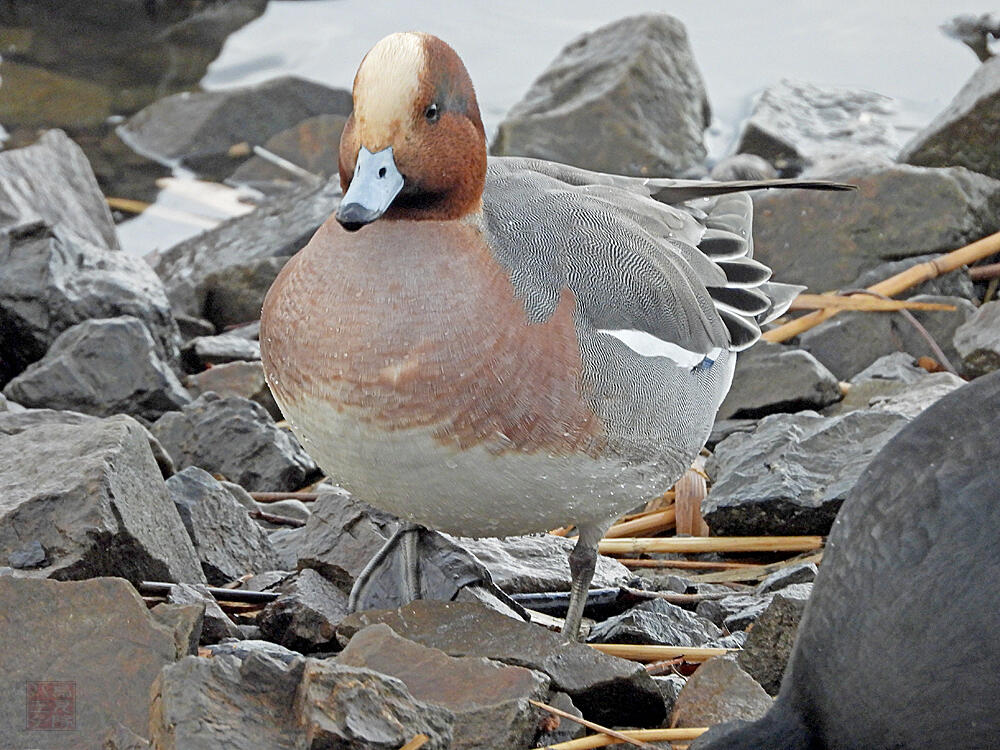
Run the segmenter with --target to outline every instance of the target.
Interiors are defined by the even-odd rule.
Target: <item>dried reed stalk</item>
[[[710,561],[670,560],[626,558],[617,558],[618,562],[629,568],[662,568],[724,570],[749,569],[756,569],[761,566],[751,563],[722,562]]]
[[[707,731],[707,727],[693,728],[649,729],[631,730],[623,731],[622,734],[637,739],[648,742],[663,742],[686,741],[695,739]],[[602,747],[614,744],[621,744],[621,741],[602,735],[592,735],[590,736],[538,748],[534,750],[585,750]]]
[[[832,294],[818,294],[800,293],[790,306],[788,310],[820,310],[825,309],[871,311],[895,311],[904,309],[915,310],[935,310],[954,311],[956,306],[943,303],[915,302],[908,300],[888,300],[875,297],[856,296]]]
[[[589,644],[592,648],[606,654],[634,661],[647,662],[655,662],[682,657],[688,662],[702,662],[714,657],[739,650],[737,649],[702,647],[689,647],[658,645],[617,644]]]
[[[621,521],[613,525],[606,533],[604,538],[619,538],[624,537],[647,536],[660,532],[673,529],[675,525],[676,508],[672,506],[663,510],[648,512],[626,521]]]
[[[705,457],[700,455],[695,460],[693,464],[675,485],[676,529],[678,535],[685,535],[699,537],[707,537],[709,533],[709,528],[702,518],[701,511],[701,504],[707,494],[707,476],[704,471]]]
[[[653,553],[700,553],[723,552],[761,552],[778,551],[797,552],[814,550],[823,547],[823,536],[747,536],[745,537],[687,537],[602,539],[599,544],[599,553],[617,555]]]

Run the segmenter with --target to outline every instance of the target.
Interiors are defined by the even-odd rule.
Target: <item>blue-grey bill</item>
[[[359,151],[353,178],[337,210],[336,218],[346,229],[353,231],[379,218],[389,207],[393,200],[403,187],[404,180],[395,164],[391,146],[373,154],[363,145]]]

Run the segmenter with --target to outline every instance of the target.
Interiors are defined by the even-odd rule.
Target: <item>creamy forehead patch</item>
[[[382,39],[371,49],[364,59],[355,79],[354,90],[355,119],[361,127],[363,137],[367,139],[390,138],[395,125],[405,123],[411,114],[420,86],[420,77],[425,67],[425,48],[421,35],[408,32],[393,34]],[[380,143],[365,144],[372,148],[380,148],[388,144]]]

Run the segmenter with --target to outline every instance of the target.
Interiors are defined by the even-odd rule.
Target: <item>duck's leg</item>
[[[381,548],[368,562],[355,579],[349,596],[348,605],[351,612],[356,611],[360,596],[376,570],[394,550],[398,546],[401,552],[404,570],[400,580],[400,592],[401,600],[407,602],[420,597],[420,579],[417,546],[420,526],[410,522],[400,522],[399,526]]]
[[[577,543],[569,556],[571,576],[570,600],[562,631],[570,640],[579,640],[579,631],[591,581],[595,571],[598,552],[598,543],[606,531],[607,525],[580,525]]]

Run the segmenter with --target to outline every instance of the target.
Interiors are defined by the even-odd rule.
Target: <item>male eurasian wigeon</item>
[[[760,337],[760,325],[785,310],[799,288],[769,283],[770,269],[752,259],[751,201],[738,191],[791,181],[718,183],[620,177],[527,158],[489,158],[473,84],[459,56],[439,38],[423,33],[398,33],[382,39],[364,57],[353,84],[354,110],[342,133],[339,167],[344,196],[337,212],[284,268],[264,301],[260,338],[265,372],[277,403],[307,450],[332,477],[356,496],[403,519],[462,536],[509,536],[575,523],[580,537],[570,557],[573,590],[564,632],[575,638],[596,560],[597,542],[615,518],[675,483],[701,449],[732,378],[736,354]]]

